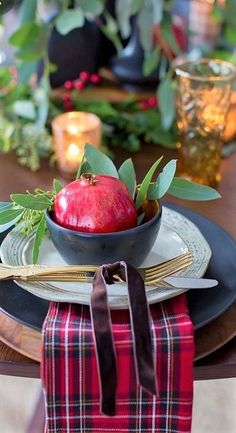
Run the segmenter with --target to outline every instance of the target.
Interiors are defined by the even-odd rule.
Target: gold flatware
[[[0,280],[9,279],[29,281],[57,281],[68,282],[73,281],[90,282],[98,266],[92,265],[72,265],[58,266],[36,265],[14,266],[4,264],[0,264]],[[152,285],[161,280],[166,276],[170,275],[179,271],[192,264],[192,256],[191,252],[187,252],[159,264],[148,267],[138,269],[144,279],[146,284]],[[122,281],[118,276],[116,281]]]

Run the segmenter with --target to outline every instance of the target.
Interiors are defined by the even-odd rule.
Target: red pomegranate
[[[81,178],[69,184],[58,193],[54,201],[54,219],[58,224],[67,228],[82,232],[95,233],[110,233],[125,230],[137,226],[137,215],[134,203],[124,183],[118,179],[111,176],[103,175],[93,175],[88,173],[82,175]]]

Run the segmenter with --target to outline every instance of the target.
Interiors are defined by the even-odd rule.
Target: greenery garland
[[[41,157],[53,160],[53,155],[51,131],[51,120],[57,115],[65,111],[65,95],[48,98],[49,89],[45,86],[37,87],[23,85],[18,83],[13,71],[6,68],[0,70],[0,153],[14,152],[17,156],[19,163],[29,168],[33,171],[39,169]],[[140,150],[142,143],[149,142],[173,148],[176,142],[176,129],[174,124],[170,129],[165,130],[162,125],[160,112],[156,104],[149,105],[148,101],[139,101],[129,98],[123,102],[111,103],[104,100],[88,101],[80,100],[78,90],[70,93],[70,108],[79,111],[87,111],[98,115],[103,123],[103,129],[102,144],[107,147],[113,146],[125,148],[132,153]]]

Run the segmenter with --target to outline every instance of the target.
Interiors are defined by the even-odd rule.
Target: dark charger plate
[[[236,242],[220,227],[213,222],[197,213],[179,206],[167,204],[167,206],[177,211],[185,216],[198,226],[212,249],[212,256],[205,277],[218,279],[219,284],[216,288],[200,290],[188,290],[187,295],[190,314],[196,330],[202,327],[219,316],[231,306],[236,299]],[[48,302],[33,295],[24,290],[11,281],[0,282],[0,310],[27,326],[31,327],[37,330],[41,330],[42,324],[48,309]],[[0,236],[0,242],[4,239],[5,233]]]

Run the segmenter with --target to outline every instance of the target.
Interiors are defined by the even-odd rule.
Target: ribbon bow
[[[157,387],[151,340],[151,334],[149,324],[149,312],[145,289],[144,282],[138,271],[130,265],[122,261],[111,264],[103,265],[96,271],[93,281],[93,289],[91,297],[91,314],[94,333],[100,383],[101,399],[101,411],[105,414],[110,416],[115,415],[115,406],[117,382],[117,371],[115,349],[112,334],[112,330],[106,283],[111,284],[115,282],[113,278],[114,274],[119,275],[127,282],[132,335],[133,335],[133,348],[137,381],[146,391],[157,396]]]

